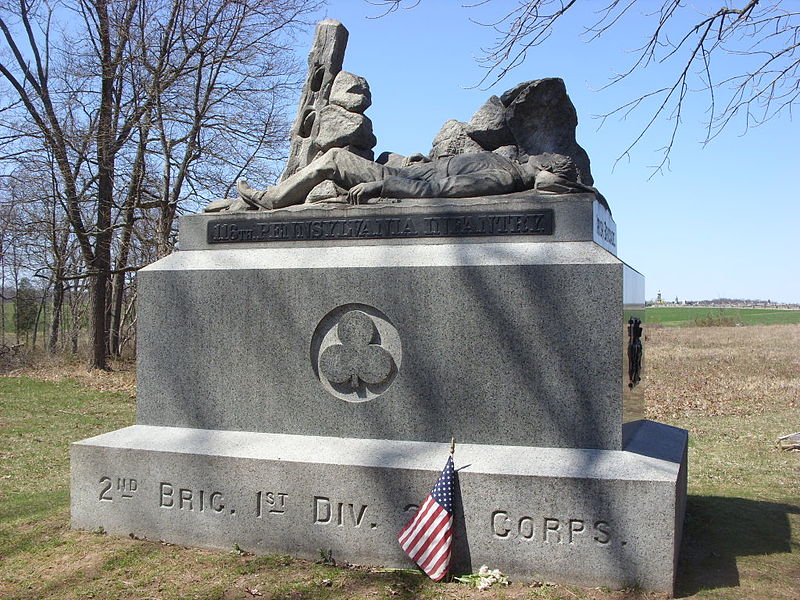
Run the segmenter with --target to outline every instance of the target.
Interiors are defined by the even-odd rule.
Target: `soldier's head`
[[[537,176],[540,171],[546,171],[566,180],[577,183],[579,175],[577,167],[572,159],[564,155],[551,153],[544,153],[542,154],[530,156],[523,166],[524,174],[531,180],[526,182],[526,187],[532,188]]]

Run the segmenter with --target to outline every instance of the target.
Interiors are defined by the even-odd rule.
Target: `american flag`
[[[415,515],[398,534],[398,540],[405,553],[434,581],[441,581],[448,572],[451,555],[453,512],[453,500],[454,470],[453,460],[451,455],[433,488]]]

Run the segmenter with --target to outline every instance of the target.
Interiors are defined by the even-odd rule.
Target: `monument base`
[[[235,545],[247,551],[285,553],[312,559],[329,550],[338,562],[412,568],[394,537],[427,494],[447,459],[448,447],[442,443],[340,438],[136,425],[72,444],[72,527],[184,544],[229,549]],[[687,432],[648,420],[625,424],[623,450],[605,450],[462,444],[456,446],[457,483],[452,573],[476,572],[484,563],[518,580],[539,579],[587,586],[638,587],[672,593],[685,504]]]

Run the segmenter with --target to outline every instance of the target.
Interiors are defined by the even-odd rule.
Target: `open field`
[[[19,371],[0,380],[0,598],[127,598],[278,599],[377,598],[587,599],[600,600],[664,599],[663,595],[633,590],[616,591],[518,583],[481,592],[458,583],[434,584],[413,571],[384,572],[370,568],[316,564],[277,555],[258,557],[235,551],[225,552],[192,549],[163,543],[68,530],[68,443],[134,422],[133,374],[129,369],[110,374],[87,374],[81,367],[48,365],[45,369]],[[662,328],[645,331],[647,417],[690,429],[689,503],[678,580],[678,597],[728,600],[795,600],[800,597],[800,455],[781,451],[773,446],[778,436],[800,430],[800,324],[744,327]]]
[[[749,308],[732,308],[692,307],[646,307],[646,323],[659,323],[665,326],[692,326],[705,324],[710,325],[759,325],[792,324],[800,323],[800,310]]]

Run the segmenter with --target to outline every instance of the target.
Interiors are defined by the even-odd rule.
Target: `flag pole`
[[[455,438],[453,437],[451,437],[450,448],[450,453],[452,457],[454,455],[455,447]]]

